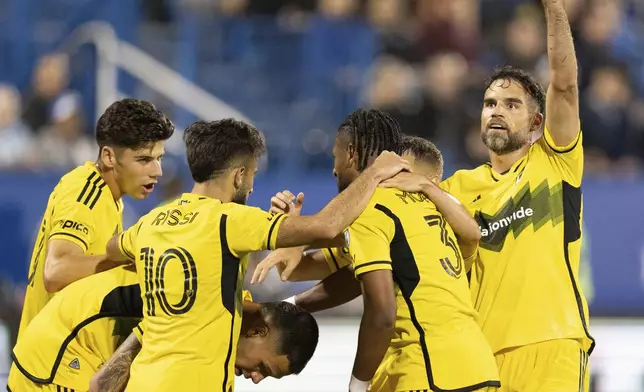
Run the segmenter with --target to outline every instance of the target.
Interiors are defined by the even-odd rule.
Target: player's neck
[[[195,183],[191,192],[191,193],[219,200],[223,203],[233,202],[232,201],[234,193],[230,186],[220,181],[215,180],[211,180],[203,183]]]
[[[490,161],[492,168],[495,172],[500,174],[504,173],[510,169],[515,163],[527,154],[529,150],[529,146],[525,147],[507,154],[501,155],[497,154],[492,151],[489,151]]]
[[[100,161],[95,162],[95,165],[99,172],[99,173],[107,185],[115,201],[118,201],[122,197],[122,193],[120,188],[116,180],[114,175],[114,171],[106,168],[103,165]]]

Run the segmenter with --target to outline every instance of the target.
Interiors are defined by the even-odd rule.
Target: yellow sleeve
[[[87,251],[94,235],[95,227],[94,215],[88,206],[70,197],[73,195],[60,195],[61,199],[58,199],[53,207],[51,221],[51,231],[48,239],[61,239],[70,241],[76,244],[82,248],[85,253]]]
[[[225,228],[227,241],[230,252],[237,257],[241,257],[248,253],[267,249],[274,250],[276,243],[277,235],[280,226],[286,216],[287,215],[270,213],[254,207],[242,206],[241,205],[226,212],[226,224]]]
[[[394,232],[393,222],[381,212],[372,207],[368,207],[362,214],[350,227],[347,234],[345,234],[345,241],[348,246],[350,254],[353,260],[355,277],[358,277],[365,273],[378,270],[392,270],[390,251],[390,245]]]
[[[333,273],[349,265],[351,265],[352,261],[348,247],[342,248],[328,248],[322,249],[322,252],[328,265],[331,272]]]
[[[144,332],[143,325],[143,321],[142,321],[133,329],[132,334],[133,332],[137,339],[141,344],[143,342],[142,339]]]
[[[563,180],[576,187],[580,186],[583,174],[584,157],[583,152],[583,138],[581,130],[578,133],[576,138],[569,145],[561,147],[556,146],[551,136],[549,129],[545,128],[543,137],[535,144],[539,145],[544,151],[550,163],[561,176]]]
[[[251,292],[247,290],[242,290],[242,297],[243,301],[253,302],[253,298]]]
[[[119,249],[121,253],[129,258],[133,261],[136,260],[136,239],[143,222],[143,217],[137,223],[119,235],[118,239],[118,243]]]

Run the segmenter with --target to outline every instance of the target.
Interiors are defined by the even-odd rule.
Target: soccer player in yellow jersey
[[[349,387],[349,392],[365,392],[369,385],[372,392],[457,391],[492,390],[499,386],[498,371],[490,347],[477,324],[476,315],[469,292],[465,263],[470,254],[463,257],[452,229],[434,203],[422,193],[378,188],[364,212],[352,223],[345,235],[345,243],[352,261],[355,276],[360,282],[364,303],[364,310],[358,340],[358,350]],[[351,114],[340,127],[334,146],[334,170],[340,190],[349,186],[380,150],[403,151],[402,135],[396,122],[389,116],[376,110],[360,111]],[[430,186],[442,193],[427,177],[419,176]],[[474,253],[476,246],[468,250]],[[465,218],[474,223],[469,215]]]
[[[472,271],[471,288],[473,299],[480,316],[479,323],[496,355],[503,391],[587,391],[589,376],[587,363],[595,343],[589,332],[589,319],[587,303],[578,280],[581,241],[583,153],[582,135],[580,130],[577,61],[563,0],[541,0],[546,13],[550,83],[547,92],[528,74],[516,68],[506,67],[492,76],[485,92],[481,120],[481,136],[489,150],[490,162],[472,170],[461,170],[445,181],[443,188],[462,201],[474,215],[481,228],[480,256]]]
[[[63,176],[51,194],[46,208],[35,244],[29,269],[27,288],[20,326],[18,340],[29,323],[58,290],[77,280],[115,265],[105,258],[105,247],[108,240],[116,233],[122,231],[122,196],[126,194],[136,199],[144,199],[152,192],[157,179],[161,174],[160,160],[164,152],[164,143],[174,132],[174,125],[149,102],[131,99],[114,102],[99,119],[96,128],[96,139],[99,149],[97,162],[88,162]]]
[[[347,247],[337,248],[327,248],[304,255],[307,261],[296,263],[288,262],[292,258],[302,258],[301,252],[307,248],[280,249],[269,254],[260,264],[255,272],[256,282],[261,282],[270,268],[276,265],[282,280],[295,281],[320,280],[351,265],[351,258]],[[480,236],[480,231],[477,224],[460,202],[437,187],[426,187],[430,190],[426,195],[433,202],[455,232],[461,251],[466,257],[466,270],[469,270],[474,258],[477,249]],[[441,153],[433,143],[420,137],[404,136],[402,144],[403,158],[410,162],[415,174],[424,176],[436,185],[441,181],[443,173],[443,158]],[[353,278],[352,272],[342,271],[349,278],[341,284],[347,290],[334,290],[333,285],[329,285],[328,290],[313,294],[312,292],[298,296],[301,300],[306,297],[306,310],[309,306],[315,311],[331,308],[353,299],[361,293],[358,282]],[[293,213],[293,211],[286,211],[289,204],[296,198],[290,191],[284,191],[276,194],[271,200],[271,211]],[[322,292],[336,299],[325,298],[322,303],[317,299],[311,303],[311,298],[317,298]],[[294,270],[287,269],[294,265]],[[347,296],[351,292],[355,295]]]
[[[143,316],[142,311],[143,305],[136,272],[131,265],[112,269],[77,281],[65,288],[46,305],[25,330],[23,337],[13,350],[14,365],[11,370],[8,381],[8,388],[12,391],[88,391],[91,379],[101,366],[97,381],[100,391],[107,392],[115,390],[121,391],[127,381],[130,362],[118,369],[118,363],[123,363],[124,354],[133,358],[141,347],[139,341],[143,332],[137,325]],[[279,377],[287,374],[288,367],[278,367],[283,357],[296,358],[312,354],[299,342],[308,341],[317,342],[318,328],[313,316],[287,303],[252,304],[250,293],[244,292],[242,334],[238,343],[238,353],[235,365],[240,371],[258,381],[267,376]],[[136,325],[134,336],[120,345]],[[119,353],[110,360],[117,347]]]
[[[111,260],[135,259],[144,306],[142,350],[133,362],[127,392],[147,391],[208,390],[233,391],[236,351],[241,324],[241,289],[249,252],[334,240],[355,219],[366,206],[378,183],[409,167],[408,163],[394,153],[385,152],[353,184],[315,215],[293,217],[244,206],[252,190],[258,159],[265,149],[258,131],[249,124],[229,119],[209,123],[197,122],[188,127],[184,133],[189,167],[195,184],[191,193],[186,193],[173,203],[157,208],[140,219],[138,223],[108,243],[107,254]],[[306,358],[288,363],[288,373],[298,373],[305,366]],[[307,349],[313,351],[316,345],[309,345]]]

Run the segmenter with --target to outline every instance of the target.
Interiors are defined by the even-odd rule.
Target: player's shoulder
[[[483,183],[492,180],[490,173],[491,167],[490,163],[484,163],[473,169],[462,169],[457,171],[451,176],[441,182],[440,185],[441,189],[453,195],[457,195],[462,193],[473,183]]]
[[[106,185],[105,181],[96,168],[93,162],[86,162],[86,163],[73,169],[61,177],[52,194],[52,198],[55,203],[66,202],[74,202],[88,206],[90,209],[97,203],[101,196]]]

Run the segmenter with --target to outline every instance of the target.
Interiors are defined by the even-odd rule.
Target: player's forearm
[[[368,204],[378,184],[382,180],[374,170],[367,169],[346,189],[329,202],[321,211],[312,216],[286,217],[280,227],[276,242],[278,248],[299,246],[306,244],[319,244],[319,241],[332,241],[362,213]]]
[[[44,279],[45,289],[51,293],[58,292],[68,285],[83,278],[105,270],[110,266],[115,267],[116,265],[106,259],[105,255],[66,254],[49,257],[46,261],[44,273]]]
[[[124,254],[119,245],[120,235],[114,235],[108,242],[106,246],[106,257],[111,260],[119,262],[124,262],[133,261],[128,255]]]
[[[559,90],[566,91],[576,87],[578,75],[577,62],[570,25],[565,8],[564,0],[542,0],[546,16],[548,37],[547,41],[549,62],[550,70],[551,86]]]
[[[135,335],[131,334],[115,353],[92,378],[90,385],[90,392],[119,392],[124,390],[128,382],[130,371],[130,366],[134,359],[141,349],[141,345]]]
[[[373,377],[385,354],[389,346],[393,330],[395,319],[393,320],[376,311],[365,306],[359,332],[357,352],[352,375],[359,380],[364,381],[370,381]]]
[[[429,183],[423,187],[423,193],[432,201],[459,238],[459,240],[465,243],[476,243],[480,240],[481,236],[480,230],[477,223],[472,217],[467,209],[453,197],[433,183]]]
[[[352,268],[346,267],[330,275],[320,282],[305,292],[298,294],[295,298],[295,304],[310,312],[316,312],[333,308],[349,302],[361,295],[361,288],[359,283],[353,276]]]

